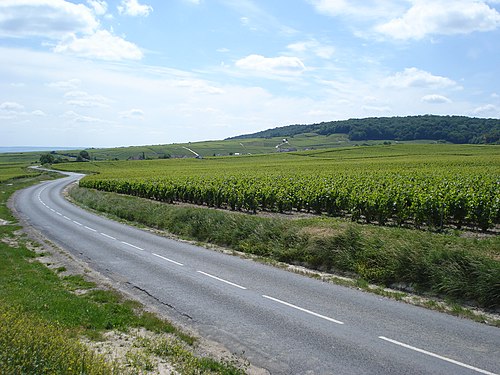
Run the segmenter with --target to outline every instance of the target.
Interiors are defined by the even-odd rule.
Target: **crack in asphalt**
[[[163,301],[154,295],[152,294],[147,290],[131,283],[127,281],[127,285],[128,284],[134,288],[144,293],[148,296],[152,298],[159,303],[172,309],[180,314],[185,317],[186,317],[191,320],[194,320],[193,317],[188,314],[178,310],[176,307],[170,304]]]

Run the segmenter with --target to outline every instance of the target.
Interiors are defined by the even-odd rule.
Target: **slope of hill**
[[[440,142],[486,144],[500,144],[500,120],[472,118],[460,116],[442,116],[426,115],[404,117],[356,119],[326,122],[309,125],[291,125],[267,130],[252,134],[248,134],[217,141],[208,141],[179,144],[154,145],[108,148],[86,148],[91,160],[132,160],[173,158],[224,156],[232,155],[265,154],[288,151],[297,151],[387,143],[391,141],[417,143],[433,143]],[[51,151],[0,153],[0,162],[19,162],[34,163],[39,162],[40,156],[49,152],[60,162],[75,161],[82,150],[62,150],[56,148]]]
[[[343,120],[344,121],[334,121],[308,125],[291,125],[267,130],[256,133],[229,138],[230,139],[265,138],[272,137],[291,137],[304,133],[314,133],[318,135],[347,134],[349,141],[384,140],[411,141],[418,140],[437,140],[460,144],[488,144],[500,142],[500,119],[492,119],[474,118],[462,116],[447,116],[425,115],[423,116],[387,117]]]

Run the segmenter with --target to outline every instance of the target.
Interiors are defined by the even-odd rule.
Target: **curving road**
[[[234,353],[243,353],[252,363],[274,374],[500,374],[500,329],[495,328],[390,300],[348,288],[322,282],[237,257],[227,255],[162,237],[100,217],[79,208],[65,200],[61,193],[65,186],[81,178],[79,174],[71,174],[66,178],[41,184],[18,192],[14,204],[22,219],[46,236],[106,276],[127,284],[193,327],[204,336],[219,342]]]

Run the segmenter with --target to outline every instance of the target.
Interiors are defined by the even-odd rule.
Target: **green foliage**
[[[281,155],[234,158],[220,158],[209,160],[174,160],[119,163],[87,163],[88,169],[99,173],[85,178],[79,184],[84,187],[142,197],[163,202],[182,202],[241,211],[302,212],[349,218],[360,222],[419,227],[441,230],[448,227],[466,227],[487,230],[500,223],[500,201],[499,182],[500,148],[492,146],[410,145],[385,146],[314,151]]]
[[[357,275],[365,280],[385,285],[396,283],[411,285],[421,291],[434,293],[463,300],[472,301],[482,306],[500,307],[500,264],[499,260],[500,238],[485,239],[480,241],[447,235],[403,229],[361,225],[329,218],[290,219],[268,218],[209,209],[164,205],[144,199],[78,188],[69,192],[75,200],[89,207],[153,227],[163,229],[187,239],[208,242],[280,261],[307,266],[316,269]]]
[[[41,156],[40,157],[40,163],[43,164],[50,164],[54,163],[55,159],[55,158],[52,154],[48,153],[49,154],[45,154]]]
[[[90,156],[88,152],[89,151],[83,150],[79,152],[79,156],[83,159],[86,160],[90,160]]]
[[[245,364],[240,364],[238,360],[227,360],[217,361],[208,357],[197,357],[187,348],[185,343],[170,337],[164,337],[160,338],[140,338],[136,344],[139,347],[143,347],[147,353],[152,354],[158,357],[172,361],[177,372],[181,374],[201,374],[240,375],[245,374]],[[130,355],[130,359],[136,362],[143,366],[148,365],[141,354],[137,353]]]
[[[108,363],[104,357],[95,353],[74,339],[68,339],[67,333],[58,325],[49,323],[35,316],[24,312],[18,309],[9,307],[0,301],[0,362],[1,373],[10,374],[85,374],[94,375],[117,374],[121,372],[116,364]]]
[[[28,169],[26,163],[0,163],[0,183],[6,181],[10,179],[18,179],[29,176],[36,176],[41,173],[32,169]]]
[[[230,138],[235,139],[277,137],[289,137],[304,133],[315,133],[320,135],[347,134],[351,141],[379,140],[397,140],[402,141],[425,140],[440,140],[460,144],[473,144],[496,143],[500,142],[500,119],[492,119],[473,118],[462,116],[447,116],[426,115],[422,116],[390,117],[355,119],[340,121],[325,122],[309,125],[293,125],[271,129],[252,134]]]

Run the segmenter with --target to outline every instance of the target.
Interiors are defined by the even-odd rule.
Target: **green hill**
[[[488,144],[500,142],[500,119],[486,119],[461,116],[447,116],[425,115],[423,116],[391,117],[379,117],[326,122],[308,125],[291,125],[267,130],[256,133],[234,137],[229,139],[263,138],[274,137],[291,137],[305,133],[311,133],[319,135],[345,134],[350,141],[384,140],[405,141],[426,140],[443,141],[458,144]]]
[[[441,142],[461,144],[500,144],[500,119],[483,119],[460,116],[441,116],[427,115],[422,116],[368,118],[326,122],[308,125],[291,125],[267,130],[252,134],[238,136],[222,140],[175,144],[86,149],[91,160],[133,160],[174,158],[226,156],[230,155],[267,154],[279,152],[322,149],[361,145],[370,145],[393,142],[409,143],[432,143]],[[17,162],[34,163],[39,162],[40,156],[50,151],[39,152],[10,153],[0,154],[0,162]],[[82,150],[55,150],[50,152],[58,163],[75,161]]]

